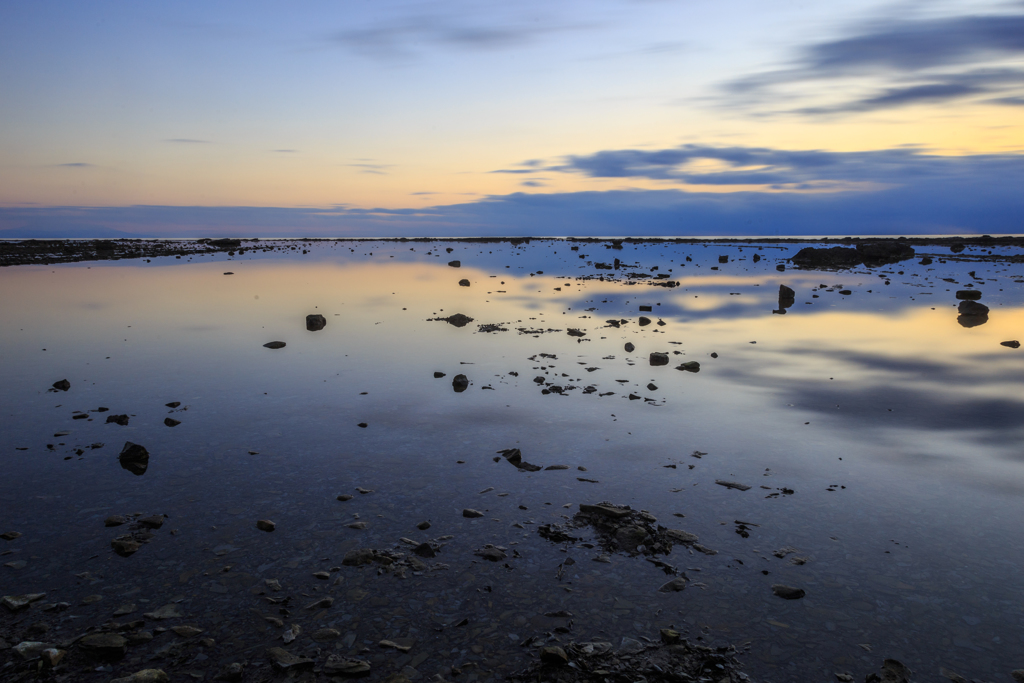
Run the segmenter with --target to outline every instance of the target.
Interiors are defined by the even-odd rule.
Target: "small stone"
[[[39,657],[43,651],[48,647],[48,644],[37,641],[24,641],[19,643],[12,648],[22,659],[26,661],[33,660]]]
[[[463,374],[459,374],[454,377],[452,382],[453,390],[457,393],[463,392],[467,389],[469,385],[469,381],[467,376]]]
[[[27,566],[28,562],[24,560],[17,560],[4,563],[4,566],[13,569],[17,570],[25,568]]]
[[[14,531],[8,531],[0,534],[0,538],[7,541],[10,541],[20,537],[22,534],[18,532]]]
[[[267,532],[271,532],[276,529],[276,525],[273,521],[267,520],[258,520],[256,524],[258,529]]]
[[[354,496],[350,494],[342,494],[337,496],[337,500],[342,502],[346,502],[352,499]]]
[[[46,648],[39,654],[43,662],[44,668],[53,668],[59,665],[66,655],[66,651],[54,648]]]
[[[375,492],[373,491],[375,490],[368,489],[361,487],[356,487],[357,492],[364,495],[367,494]]]
[[[52,387],[57,390],[67,392],[70,388],[70,383],[66,378],[61,380],[53,383]]]
[[[280,349],[285,347],[287,343],[280,341],[272,341],[262,345],[266,348],[273,349]]]
[[[677,577],[667,582],[658,588],[659,592],[679,592],[685,589],[686,585],[686,579],[683,577]]]
[[[338,639],[341,635],[340,631],[330,628],[321,628],[311,634],[311,638],[316,642],[321,642],[319,643],[327,642]]]
[[[723,480],[716,480],[715,483],[721,486],[732,489],[743,491],[749,490],[751,486],[735,482]]]
[[[569,662],[568,657],[563,649],[557,646],[547,646],[540,649],[540,659],[543,664],[558,666],[566,666]]]
[[[302,632],[302,627],[298,624],[293,624],[282,634],[281,639],[287,644],[289,644],[296,640]]]
[[[138,522],[140,525],[150,529],[158,529],[162,527],[165,519],[163,515],[154,515],[145,518],[139,519]]]
[[[326,325],[326,319],[323,315],[317,314],[306,315],[306,329],[309,331],[318,331],[323,329]]]
[[[452,267],[457,268],[461,267],[461,262],[458,260],[455,260],[448,262],[448,266]]]
[[[342,561],[342,565],[347,566],[358,566],[370,564],[374,561],[374,550],[367,548],[354,549],[347,552]]]
[[[774,594],[779,597],[788,600],[794,600],[803,598],[806,594],[803,589],[793,587],[780,584],[775,584],[771,587]]]
[[[129,416],[126,414],[121,414],[117,415],[111,415],[107,416],[105,423],[108,424],[113,423],[117,424],[121,426],[127,426],[129,422]]]
[[[120,606],[113,612],[113,616],[121,616],[126,615],[132,613],[136,610],[136,605],[131,603],[127,604],[124,604]]]
[[[699,362],[695,361],[689,361],[681,364],[674,369],[691,372],[695,373],[700,371],[700,366]]]
[[[955,296],[957,300],[968,300],[975,301],[982,298],[982,294],[981,290],[968,289],[964,290],[960,290],[956,291]]]
[[[1020,342],[1016,340],[1009,340],[1011,341],[1006,341],[999,343],[1003,346],[1014,349],[1020,348]]]
[[[183,638],[190,638],[203,633],[203,630],[191,625],[179,625],[171,628],[172,631]]]
[[[633,343],[627,342],[624,346],[624,350],[628,353],[632,353],[635,349],[635,347]]]
[[[128,640],[130,645],[138,645],[145,644],[152,641],[154,637],[152,631],[133,631],[124,635]]]
[[[312,669],[315,664],[315,660],[299,656],[293,655],[282,648],[276,647],[268,649],[267,654],[275,668],[282,671],[291,670],[295,670]]]
[[[412,551],[412,552],[421,557],[432,558],[436,556],[436,552],[434,548],[431,544],[425,542],[417,545]]]
[[[348,528],[356,530],[363,530],[367,528],[367,523],[363,521],[357,521],[359,522],[354,522],[347,525]]]
[[[109,683],[169,683],[170,679],[164,671],[159,669],[145,669],[134,673],[127,677],[112,679]]]
[[[425,521],[421,522],[416,525],[419,530],[425,530],[430,529],[431,525],[429,521]]]
[[[553,470],[566,470],[571,469],[566,465],[561,465],[555,464],[557,465],[551,465],[543,469],[546,471]]]
[[[346,658],[331,654],[327,659],[323,666],[323,673],[329,676],[360,676],[368,674],[371,669],[369,662],[362,660]]]
[[[122,636],[112,633],[98,633],[85,636],[79,641],[79,645],[84,651],[95,659],[106,660],[116,660],[121,658],[128,652],[127,640]]]
[[[104,525],[107,527],[114,527],[122,525],[128,522],[127,518],[121,515],[112,515],[104,520]]]
[[[465,518],[479,518],[484,516],[484,513],[477,510],[467,508],[463,510],[462,515]]]
[[[177,606],[173,604],[168,604],[152,612],[143,614],[146,619],[157,620],[176,618],[180,618],[182,615],[177,610]]]
[[[306,610],[324,609],[331,607],[334,603],[334,598],[329,596],[325,596],[325,597],[313,602],[305,607]]]
[[[330,573],[326,571],[320,571],[313,573],[314,577],[320,580],[330,580]]]
[[[680,633],[672,629],[660,629],[660,636],[663,643],[669,645],[679,642],[680,638]]]
[[[215,680],[225,681],[229,683],[237,683],[242,680],[244,672],[244,668],[242,664],[238,662],[234,662],[229,664],[225,667],[215,676]]]
[[[458,284],[461,286],[465,287],[469,287],[471,283],[468,279],[461,279]]]
[[[168,427],[174,427],[182,423],[178,420],[168,417],[164,419],[164,424]]]
[[[486,560],[496,562],[506,559],[507,557],[506,553],[494,547],[484,548],[477,551],[474,554]]]
[[[80,604],[83,605],[90,605],[98,602],[102,600],[104,596],[97,594],[93,594],[83,598]]]
[[[118,457],[121,467],[127,470],[138,476],[144,475],[148,467],[149,454],[145,447],[131,442],[126,442]]]
[[[669,354],[666,352],[651,352],[649,359],[650,366],[657,366],[668,365],[669,361]]]
[[[282,587],[278,579],[265,579],[264,582],[266,587],[275,592],[278,592],[282,590]]]
[[[122,557],[127,557],[138,551],[141,546],[141,544],[136,541],[128,539],[116,539],[111,542],[111,546],[115,553]]]
[[[446,373],[438,371],[435,371],[433,374],[434,378],[442,378],[446,376]]]
[[[1024,683],[1024,669],[1018,669],[1010,672],[1012,677],[1016,683]]]
[[[411,648],[411,644],[406,644],[397,642],[390,640],[384,640],[379,641],[379,646],[387,648],[395,649],[402,652],[408,652]]]
[[[36,593],[38,594],[8,595],[0,598],[0,604],[12,611],[18,611],[27,607],[33,602],[37,601],[45,597],[47,593]]]

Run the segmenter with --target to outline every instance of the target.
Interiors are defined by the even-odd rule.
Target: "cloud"
[[[817,115],[874,111],[922,103],[952,102],[982,95],[1016,96],[1024,86],[1024,72],[1013,68],[1024,54],[1024,12],[909,20],[881,20],[865,25],[853,36],[802,47],[791,64],[784,68],[743,77],[722,85],[724,104],[731,106],[776,107],[794,99],[814,98],[822,91],[821,82],[843,84],[842,90],[856,92],[857,96],[842,101],[790,109],[791,114]],[[865,80],[876,83],[874,87],[864,85]]]
[[[529,180],[521,182],[520,185],[526,187],[544,187],[548,184],[540,180]]]
[[[187,144],[212,144],[211,141],[198,139],[182,138],[174,138],[170,139],[165,139],[164,142]]]
[[[357,163],[356,163],[351,164],[347,164],[347,166],[360,169],[360,173],[387,175],[386,169],[393,167],[392,164]]]
[[[75,168],[93,168],[96,166],[94,164],[82,162],[73,162],[69,163],[56,164],[60,167]]]
[[[276,149],[271,151],[278,153],[298,153],[298,150],[294,149]]]
[[[576,173],[595,178],[642,178],[698,185],[766,185],[774,189],[822,189],[845,190],[850,183],[869,183],[875,185],[900,185],[919,182],[923,179],[967,180],[975,173],[982,175],[1004,173],[1024,179],[1024,156],[1013,154],[976,155],[955,157],[931,155],[921,150],[904,148],[857,152],[832,152],[817,150],[785,150],[749,147],[724,147],[689,144],[662,150],[609,150],[587,155],[565,157],[562,163],[549,166],[546,170]]]
[[[462,51],[489,51],[522,47],[553,34],[583,29],[589,26],[578,22],[563,22],[546,15],[546,10],[540,6],[530,7],[467,4],[459,8],[448,8],[444,11],[424,11],[386,18],[361,27],[336,32],[328,37],[330,41],[368,57],[387,60],[406,59],[426,49],[444,49]]]

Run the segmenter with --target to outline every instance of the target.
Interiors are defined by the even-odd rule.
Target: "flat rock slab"
[[[285,347],[286,343],[282,341],[272,341],[262,345],[266,348],[273,349],[280,349]]]
[[[38,593],[34,594],[10,595],[3,596],[0,600],[0,604],[11,611],[18,611],[28,607],[31,603],[39,600],[45,597],[47,593]]]
[[[111,633],[99,633],[86,636],[78,642],[79,647],[91,656],[97,659],[108,660],[116,660],[121,658],[127,653],[128,645],[127,639],[117,634]]]
[[[793,587],[780,584],[775,584],[771,587],[774,594],[777,596],[787,600],[794,600],[803,598],[806,594],[803,589]]]
[[[134,673],[129,676],[110,680],[110,683],[170,683],[170,678],[163,670],[155,669],[145,669]]]
[[[279,647],[276,647],[267,649],[267,654],[272,663],[275,668],[282,671],[312,669],[315,664],[315,660],[294,655]]]
[[[716,480],[716,484],[723,486],[727,488],[743,491],[749,490],[751,486],[735,482],[723,480]]]

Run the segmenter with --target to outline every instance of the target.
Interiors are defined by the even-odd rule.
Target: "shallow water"
[[[941,668],[996,681],[1024,665],[1020,524],[1024,511],[1024,350],[999,345],[1024,336],[1024,264],[948,260],[948,249],[920,249],[936,261],[833,272],[775,269],[799,247],[647,244],[611,250],[604,244],[536,241],[526,244],[336,242],[289,243],[295,250],[174,259],[11,267],[0,270],[0,413],[3,427],[0,526],[24,534],[0,547],[20,568],[0,567],[0,593],[42,592],[73,607],[54,618],[49,640],[102,623],[123,603],[137,603],[138,614],[174,601],[188,623],[204,628],[217,645],[167,649],[175,636],[164,634],[114,667],[122,675],[149,663],[213,676],[222,663],[246,660],[266,667],[263,649],[280,643],[281,631],[259,617],[283,609],[266,601],[264,579],[278,578],[292,601],[280,617],[305,629],[289,651],[356,653],[362,645],[382,678],[409,665],[425,677],[462,667],[462,680],[482,680],[520,668],[534,656],[518,642],[569,623],[542,614],[565,609],[576,615],[564,640],[652,638],[671,624],[704,643],[750,645],[741,662],[757,681],[830,680],[835,671],[863,676],[891,656],[933,681]],[[613,553],[610,564],[591,561],[601,550],[540,539],[535,526],[573,515],[578,504],[603,500],[649,510],[665,526],[687,530],[719,554],[710,556],[679,546],[666,558],[692,581],[683,593],[659,593],[666,574],[640,556]],[[352,547],[411,548],[398,539],[427,540],[452,535],[434,561],[446,566],[404,577],[346,566],[321,582],[311,574],[337,566]],[[109,543],[126,528],[104,528],[105,517],[136,512],[168,515],[167,523],[131,558],[116,556]],[[958,324],[954,292],[970,283],[984,292],[989,322],[969,329]],[[146,446],[152,457],[141,477],[121,468],[116,457],[126,440]],[[570,469],[521,473],[495,452],[519,447],[528,462]],[[508,548],[509,560],[492,564],[472,554],[488,542]],[[9,640],[39,616],[35,608],[5,622]],[[796,289],[796,303],[783,315],[775,314],[780,283]],[[804,588],[807,597],[789,602],[771,594],[776,582]],[[408,654],[377,648],[379,639],[415,638]],[[306,636],[326,625],[342,632],[340,641],[316,644]],[[659,287],[627,273],[668,274],[679,287]],[[338,597],[330,610],[302,610],[321,593]],[[430,319],[459,312],[475,319],[463,328]],[[305,315],[324,314],[325,330],[306,331]],[[466,392],[453,392],[452,378],[462,372],[471,382]],[[653,351],[670,352],[669,366],[650,366]],[[751,485],[745,492],[715,485],[719,478]],[[257,518],[277,522],[270,535],[254,528]],[[129,414],[127,427],[103,422],[112,414]],[[701,363],[698,374],[674,369],[687,360]],[[565,389],[545,395],[535,376]],[[464,507],[486,512],[480,520],[462,517]],[[70,391],[47,391],[66,377]],[[619,257],[619,270],[595,269]],[[367,529],[349,529],[357,514]]]

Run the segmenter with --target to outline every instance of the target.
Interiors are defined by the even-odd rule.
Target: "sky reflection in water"
[[[916,263],[834,273],[774,269],[790,248],[659,246],[606,250],[602,245],[535,242],[526,246],[455,244],[451,255],[432,244],[330,243],[302,246],[311,253],[255,254],[190,263],[173,260],[8,268],[0,271],[5,435],[4,524],[23,531],[36,561],[2,577],[4,593],[73,584],[72,571],[96,553],[111,577],[124,570],[97,518],[127,508],[161,509],[185,530],[180,538],[140,551],[130,562],[168,573],[187,566],[217,539],[249,552],[254,567],[269,552],[250,528],[255,517],[273,517],[289,539],[330,545],[332,558],[357,545],[391,544],[425,516],[469,547],[518,539],[525,560],[504,580],[583,615],[577,628],[615,639],[675,622],[714,642],[753,642],[745,661],[751,673],[767,679],[869,671],[886,655],[930,676],[943,665],[970,677],[1003,675],[1024,660],[1019,604],[1023,499],[1021,352],[999,344],[1024,335],[1024,267],[997,263]],[[551,577],[557,548],[509,523],[573,513],[559,506],[606,499],[649,510],[665,525],[690,530],[720,554],[709,558],[677,549],[671,560],[704,586],[668,597],[653,591],[665,576],[639,559],[616,555],[611,565],[581,563],[570,595]],[[990,322],[968,330],[957,323],[955,292],[970,281],[983,290]],[[146,474],[136,478],[116,465],[123,440],[145,444],[153,456]],[[525,473],[492,459],[495,450],[517,446],[531,463],[570,465],[572,470]],[[445,557],[454,570],[427,583],[467,591],[468,553]],[[379,500],[337,511],[333,496],[357,485],[375,489]],[[71,418],[99,406],[132,416],[127,427]],[[678,288],[624,284],[624,272],[667,273]],[[803,586],[808,598],[790,603],[770,595],[773,582]],[[796,302],[785,315],[774,315],[780,282],[797,290]],[[490,526],[460,519],[461,508],[489,506]],[[769,553],[793,545],[810,562],[795,567]],[[463,329],[428,319],[458,312],[476,319]],[[354,533],[339,525],[361,510],[372,528]],[[181,426],[164,427],[169,401],[182,401]],[[306,332],[304,317],[317,312],[327,317],[324,331]],[[64,460],[76,446],[103,441],[106,447]],[[734,520],[756,522],[749,539],[734,534]],[[472,381],[467,392],[455,393],[450,380],[462,372]],[[638,327],[639,304],[651,305],[653,325]],[[714,485],[717,478],[754,486],[744,493]],[[651,351],[670,352],[669,366],[649,366]],[[538,375],[567,389],[542,396]],[[73,387],[67,394],[44,391],[65,376]],[[615,596],[637,606],[631,614],[614,610]],[[511,494],[503,499],[477,494],[488,485]],[[594,270],[617,257],[626,265],[618,271]],[[702,366],[696,375],[674,367],[692,359]],[[288,343],[278,352],[261,347],[271,339]],[[175,591],[207,591],[198,580]],[[587,332],[579,341],[564,332],[570,326]],[[559,330],[536,336],[517,328]],[[517,604],[511,592],[491,599]],[[492,322],[508,331],[477,331]],[[784,487],[796,494],[765,498]],[[578,561],[596,552],[576,549]]]

